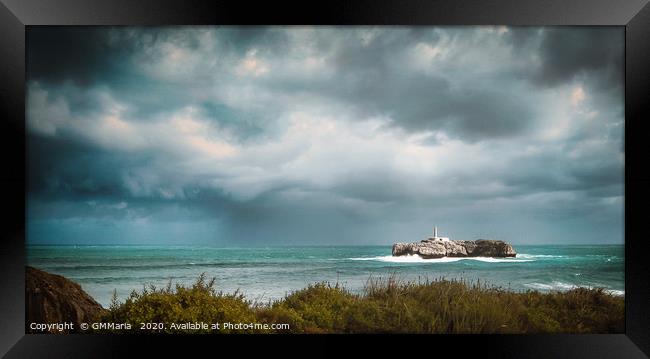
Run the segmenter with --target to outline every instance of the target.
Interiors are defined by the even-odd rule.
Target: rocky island
[[[428,259],[447,257],[515,257],[516,253],[513,247],[509,244],[501,240],[477,239],[479,240],[451,240],[447,237],[439,237],[437,231],[437,227],[434,227],[434,236],[419,242],[409,243],[395,243],[392,248],[392,256],[414,255],[418,255],[423,258]]]

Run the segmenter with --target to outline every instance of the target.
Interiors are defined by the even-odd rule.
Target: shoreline
[[[323,282],[311,284],[299,290],[288,293],[284,298],[263,305],[249,301],[240,293],[223,293],[214,287],[214,280],[202,275],[190,286],[168,284],[163,287],[150,287],[133,293],[123,301],[117,301],[107,308],[97,305],[86,306],[93,321],[100,323],[130,323],[132,330],[127,332],[138,333],[137,324],[144,322],[161,322],[170,323],[204,321],[213,322],[290,323],[289,333],[561,333],[616,333],[624,331],[624,296],[615,296],[597,288],[576,288],[561,292],[542,293],[535,290],[519,293],[495,286],[463,280],[428,280],[418,283],[398,280],[394,277],[369,279],[363,294],[354,294],[342,285]],[[73,290],[76,298],[88,296],[77,284],[62,277],[43,272],[45,278],[61,277],[66,283],[58,298],[65,303],[57,307],[76,306],[65,301],[71,296],[66,291]],[[209,332],[169,327],[159,331],[165,333],[182,333]],[[123,333],[126,329],[108,330],[104,328],[93,333]],[[34,317],[28,312],[28,318]]]
[[[344,283],[352,291],[361,292],[368,277],[385,277],[396,272],[403,280],[416,280],[420,278],[436,278],[482,280],[487,278],[491,284],[519,291],[535,289],[545,292],[553,289],[565,290],[571,287],[601,287],[611,290],[624,290],[624,269],[623,247],[598,246],[593,248],[533,246],[520,249],[516,258],[446,257],[435,259],[423,259],[418,256],[390,256],[390,246],[347,246],[343,247],[310,247],[223,249],[199,249],[195,247],[77,247],[33,247],[28,250],[28,264],[69,278],[79,283],[105,306],[109,304],[114,289],[117,289],[120,299],[124,299],[133,289],[140,290],[143,284],[166,285],[169,279],[188,286],[201,272],[216,277],[220,288],[228,292],[244,290],[247,297],[254,300],[280,299],[288,292],[301,289],[313,282],[324,281]]]
[[[549,284],[545,283],[532,282],[527,284],[523,284],[524,288],[508,288],[497,284],[493,284],[488,280],[482,279],[478,279],[481,283],[498,288],[502,288],[507,291],[513,293],[524,293],[531,291],[537,292],[541,294],[558,293],[564,293],[571,290],[578,289],[583,289],[592,290],[601,289],[608,294],[617,297],[625,298],[625,290],[615,289],[611,289],[600,286],[576,285],[559,281],[554,281]],[[315,280],[305,283],[302,287],[283,291],[286,294],[278,295],[270,295],[267,293],[261,294],[253,292],[249,292],[246,287],[239,287],[226,293],[232,293],[236,292],[240,293],[248,300],[257,304],[263,304],[272,301],[284,298],[286,295],[317,283],[326,283],[334,285],[344,286],[350,292],[354,294],[362,293],[364,288],[354,288],[350,287],[348,281],[341,280],[340,282],[324,280]],[[193,280],[177,280],[174,278],[164,278],[164,279],[139,282],[135,284],[128,290],[122,290],[118,297],[119,301],[127,298],[129,293],[134,290],[137,291],[152,286],[160,287],[166,285],[171,281],[173,286],[174,284],[187,285]],[[420,279],[424,282],[437,280],[462,281],[466,280],[474,283],[477,279],[457,277],[433,277],[421,276]],[[110,300],[103,300],[99,297],[91,295],[104,309],[110,307]],[[376,276],[377,279],[385,279],[391,276],[390,272],[382,276]],[[197,270],[197,276],[201,273]],[[404,281],[409,281],[409,279],[404,279]],[[83,289],[86,285],[81,285]]]

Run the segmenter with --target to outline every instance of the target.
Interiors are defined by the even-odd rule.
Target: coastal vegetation
[[[168,285],[162,288],[150,287],[134,292],[123,302],[113,301],[110,307],[100,314],[100,322],[131,323],[131,331],[141,333],[141,323],[162,323],[164,325],[148,332],[182,333],[426,333],[624,333],[624,297],[612,295],[600,288],[577,288],[563,292],[542,293],[537,291],[516,292],[482,283],[440,278],[435,280],[403,281],[395,277],[369,279],[362,294],[354,294],[339,284],[317,283],[289,294],[281,300],[259,303],[249,301],[239,292],[228,294],[216,290],[214,279],[209,280],[202,274],[192,286]],[[203,327],[191,329],[172,327],[164,323],[229,323],[288,324],[289,329],[233,328],[221,327],[217,330]]]

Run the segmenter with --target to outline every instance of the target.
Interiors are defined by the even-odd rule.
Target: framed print
[[[647,267],[644,244],[648,176],[644,102],[648,97],[650,9],[645,2],[449,2],[264,4],[161,1],[154,3],[3,1],[2,92],[7,199],[2,252],[2,353],[9,357],[119,357],[176,347],[182,351],[204,344],[260,350],[286,347],[296,339],[331,351],[341,342],[378,350],[394,340],[394,349],[422,340],[425,353],[438,346],[463,348],[463,354],[505,357],[645,357],[650,350]]]

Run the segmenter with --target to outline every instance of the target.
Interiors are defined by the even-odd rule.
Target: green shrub
[[[176,323],[195,322],[218,323],[289,323],[291,333],[561,333],[622,333],[624,329],[624,298],[611,295],[601,289],[576,289],[565,292],[540,293],[536,291],[518,292],[508,291],[498,287],[491,287],[479,282],[471,283],[461,280],[447,280],[440,278],[433,281],[406,282],[398,280],[393,276],[385,280],[369,278],[363,294],[353,294],[337,284],[317,283],[289,294],[283,299],[264,305],[247,301],[241,293],[225,294],[214,289],[214,280],[208,281],[203,274],[191,287],[169,285],[160,289],[153,287],[145,288],[140,292],[134,292],[122,303],[114,302],[103,315],[102,322],[131,323],[134,331],[139,331],[139,323]],[[276,333],[284,331],[264,330],[222,330],[201,330],[197,332],[227,333],[258,332]],[[161,332],[188,332],[184,330],[172,330],[167,327]]]
[[[295,292],[289,295],[283,300],[273,304],[272,310],[291,311],[298,314],[301,320],[296,323],[297,327],[292,331],[296,332],[316,333],[339,332],[343,330],[346,310],[355,299],[355,297],[344,289],[338,286],[332,286],[327,283],[317,283],[306,288]]]
[[[140,323],[176,323],[201,322],[212,323],[235,322],[255,322],[256,316],[249,303],[240,293],[226,294],[214,290],[214,279],[207,283],[203,274],[190,288],[179,285],[172,289],[171,283],[165,288],[158,289],[154,287],[144,288],[142,292],[132,292],[123,304],[114,303],[104,317],[104,321],[118,323],[131,323],[133,331],[140,331]],[[174,330],[167,327],[162,332],[187,332],[183,330]],[[196,332],[213,332],[210,330],[200,330]]]

